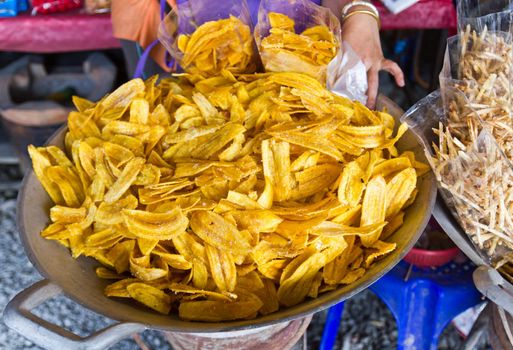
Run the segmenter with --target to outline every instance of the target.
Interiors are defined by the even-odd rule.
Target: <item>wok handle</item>
[[[146,329],[145,325],[134,323],[118,323],[96,332],[87,337],[83,338],[47,321],[40,318],[32,313],[33,309],[50,299],[62,293],[62,289],[56,285],[47,280],[43,280],[34,284],[30,287],[17,294],[7,305],[3,314],[3,319],[6,325],[42,348],[51,349],[84,350],[95,350],[105,349],[133,333],[140,332]]]
[[[482,266],[478,267],[473,273],[473,279],[477,289],[486,297],[505,310],[511,315],[513,315],[513,285],[503,278],[498,271],[488,266]]]

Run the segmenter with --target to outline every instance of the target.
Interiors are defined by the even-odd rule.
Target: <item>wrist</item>
[[[343,6],[341,12],[342,17],[346,16],[349,13],[357,10],[357,8],[363,8],[373,13],[378,17],[379,17],[379,13],[376,7],[370,1],[364,0],[353,0],[346,2]]]
[[[355,17],[363,18],[364,16],[370,18],[372,17],[374,21],[377,25],[379,31],[380,25],[381,26],[379,13],[376,7],[372,4],[370,2],[358,0],[354,0],[345,4],[341,12],[341,23],[343,24],[350,20]],[[368,24],[369,21],[364,21]]]

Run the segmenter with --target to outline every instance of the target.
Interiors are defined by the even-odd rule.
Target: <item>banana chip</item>
[[[123,209],[122,212],[124,222],[129,232],[136,236],[134,237],[158,240],[167,240],[171,239],[176,235],[186,230],[188,224],[188,220],[179,207],[176,207],[164,213],[149,212],[140,210]]]
[[[209,76],[220,72],[224,69],[234,73],[252,73],[255,69],[255,61],[253,49],[253,39],[250,27],[234,16],[230,16],[230,18],[214,21],[206,22],[201,25],[190,35],[181,34],[177,40],[178,48],[183,54],[181,61],[181,65],[187,72],[195,74],[202,74]]]
[[[209,300],[184,302],[180,303],[179,310],[179,316],[183,319],[193,321],[200,321],[215,322],[240,319],[248,319],[256,317],[257,313],[263,305],[262,301],[255,294],[242,290],[237,291],[239,298],[235,301],[228,302],[224,301]]]
[[[232,223],[218,214],[206,211],[200,211],[192,214],[190,222],[191,229],[203,240],[207,243],[214,246],[227,251],[242,254],[247,254],[251,249],[251,244],[243,234],[238,230],[236,225]]]
[[[66,223],[67,224],[79,222],[85,219],[87,211],[85,207],[77,208],[73,208],[56,205],[50,209],[50,219],[54,222]]]
[[[378,240],[370,247],[373,252],[368,255],[365,259],[365,260],[364,264],[367,269],[377,258],[379,258],[389,253],[395,249],[396,247],[396,243],[392,243],[384,242]]]
[[[370,181],[367,185],[362,204],[362,215],[360,224],[363,226],[366,225],[384,224],[380,228],[373,230],[371,235],[363,236],[361,237],[363,246],[370,247],[379,237],[384,226],[385,222],[386,212],[387,184],[382,176],[377,176]]]
[[[407,168],[393,177],[387,185],[386,194],[387,199],[386,210],[386,217],[395,216],[403,207],[409,199],[416,187],[417,178],[415,169],[411,168]]]
[[[127,290],[130,297],[134,299],[148,307],[160,313],[165,314],[169,314],[171,307],[171,297],[163,291],[149,285],[141,283],[133,283],[127,286]]]
[[[232,30],[241,24],[232,19],[210,23],[190,36],[179,39],[179,45],[192,69],[200,70],[202,74],[186,74],[177,78],[133,80],[97,103],[75,98],[78,111],[70,114],[65,151],[55,147],[28,147],[35,173],[54,203],[49,213],[51,223],[40,233],[44,238],[54,240],[69,248],[73,257],[84,255],[96,259],[102,266],[95,270],[98,277],[115,281],[104,289],[107,296],[133,299],[162,314],[177,310],[181,319],[212,322],[250,318],[271,313],[346,284],[354,283],[377,261],[395,249],[395,244],[386,241],[402,225],[406,209],[416,198],[418,176],[428,169],[409,151],[398,156],[394,144],[406,129],[402,125],[395,136],[393,118],[386,113],[369,111],[366,107],[330,93],[315,78],[296,73],[238,74],[250,65],[251,51],[230,44]],[[318,53],[333,50],[331,34],[323,27],[308,28],[301,34],[294,34],[294,22],[281,14],[271,14],[272,37],[286,38],[287,47],[279,49],[303,54],[302,41],[316,43],[310,54],[320,61],[327,59]],[[230,60],[216,55],[221,52],[231,56]],[[220,71],[219,75],[203,77],[213,71]],[[212,66],[214,57],[222,66]],[[293,46],[290,38],[301,40]],[[222,70],[223,65],[234,69]]]
[[[235,289],[237,273],[234,260],[230,253],[218,249],[208,244],[206,246],[206,251],[209,262],[212,277],[219,290],[223,292],[231,292]]]
[[[117,201],[128,189],[135,181],[145,162],[144,158],[134,158],[128,162],[119,176],[109,189],[105,195],[104,199],[106,203],[111,203]]]
[[[314,26],[306,29],[300,33],[296,33],[294,20],[283,14],[274,12],[268,13],[270,26],[269,35],[263,38],[259,44],[260,54],[266,70],[271,72],[294,71],[302,72],[319,80],[324,82],[326,78],[326,68],[328,64],[336,55],[339,47],[339,43],[336,37],[326,26],[320,25]]]
[[[307,296],[313,283],[318,271],[324,266],[326,265],[326,258],[322,253],[309,250],[297,257],[289,263],[282,273],[279,287],[277,293],[279,302],[286,306],[291,306],[299,303]]]
[[[353,207],[357,206],[362,196],[365,186],[364,178],[365,174],[357,162],[353,161],[346,165],[343,170],[341,177],[340,183],[338,189],[338,198],[341,203],[348,206]]]

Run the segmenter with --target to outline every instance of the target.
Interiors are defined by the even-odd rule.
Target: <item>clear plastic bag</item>
[[[366,93],[368,88],[366,68],[358,55],[353,50],[348,42],[342,42],[342,49],[338,52],[336,57],[328,64],[327,69],[326,87],[331,91],[337,94],[352,100],[356,100],[366,105],[367,97]]]
[[[41,14],[46,14],[50,13],[63,12],[75,9],[81,8],[83,4],[82,5],[82,0],[32,0],[32,15]]]
[[[498,31],[507,32],[511,32],[511,25],[513,22],[513,4],[508,0],[464,0],[458,2],[457,7],[458,29],[460,33],[465,31],[468,25],[469,26],[480,33],[484,30],[485,26],[488,31],[496,32]]]
[[[508,0],[465,0],[458,2],[458,35],[449,39],[446,52],[443,68],[440,75],[440,83],[446,107],[449,99],[445,98],[444,92],[446,87],[458,89],[467,97],[471,106],[482,123],[487,124],[497,119],[496,114],[486,116],[486,106],[500,109],[499,114],[507,115],[508,123],[513,126],[513,121],[511,109],[511,96],[513,76],[513,36],[513,8]],[[486,95],[490,95],[491,98],[485,99]],[[491,125],[482,125],[486,127],[494,127]],[[475,93],[476,89],[481,91]]]
[[[492,264],[513,250],[513,150],[512,85],[513,57],[511,28],[513,16],[506,1],[490,1],[464,0],[458,4],[458,35],[448,40],[444,63],[440,76],[440,94],[429,96],[410,109],[403,118],[414,132],[422,138],[433,170],[443,197],[448,206],[473,243],[479,255]]]
[[[491,265],[513,249],[513,223],[507,209],[513,206],[513,197],[506,195],[513,180],[513,167],[498,145],[493,135],[485,128],[476,128],[473,140],[466,145],[454,140],[448,128],[446,109],[440,91],[435,91],[410,108],[401,119],[420,139],[424,147],[427,158],[435,174],[442,197],[462,228],[466,232],[480,257]],[[466,97],[459,89],[447,88],[445,98],[464,104]],[[441,158],[440,153],[446,154]]]
[[[166,48],[170,54],[180,65],[183,70],[187,72],[208,75],[213,75],[225,68],[233,73],[252,73],[256,70],[258,58],[252,35],[253,26],[246,1],[234,0],[221,1],[201,0],[179,1],[177,13],[173,11],[162,21],[159,31],[159,40]]]
[[[341,33],[340,22],[332,12],[327,8],[315,4],[309,0],[262,0],[260,4],[258,15],[258,22],[255,28],[255,39],[260,55],[263,64],[266,71],[293,71],[308,74],[316,78],[323,83],[326,81],[326,74],[329,61],[324,64],[318,64],[318,60],[310,60],[309,55],[314,51],[314,47],[306,47],[300,55],[282,47],[272,48],[270,46],[264,47],[263,43],[267,37],[271,34],[271,22],[268,14],[276,13],[285,15],[294,21],[294,33],[301,34],[307,29],[318,26],[325,26],[333,37],[336,47],[331,58],[335,57],[340,50],[341,40]]]

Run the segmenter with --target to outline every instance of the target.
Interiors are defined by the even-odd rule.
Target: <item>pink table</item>
[[[89,15],[78,13],[66,13],[50,15],[32,16],[26,14],[11,18],[0,18],[0,51],[11,51],[40,53],[63,52],[107,49],[120,47],[119,41],[112,37],[112,27],[109,15]],[[380,11],[383,30],[402,29],[456,29],[456,13],[451,0],[422,0],[395,16],[385,8],[381,2],[373,1]]]
[[[10,18],[0,18],[0,51],[10,51],[40,53],[63,52],[107,49],[120,47],[119,41],[112,36],[112,26],[109,14],[103,15],[90,15],[78,13],[67,13],[63,14],[32,16],[26,14]]]
[[[387,10],[381,2],[372,0],[377,7],[380,13],[382,25],[382,30],[405,29],[447,29],[454,30],[457,24],[456,19],[456,11],[451,0],[422,0],[409,8],[396,15]]]

